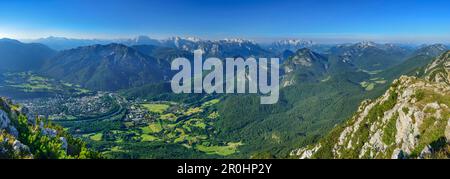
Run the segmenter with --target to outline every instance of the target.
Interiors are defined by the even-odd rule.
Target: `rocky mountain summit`
[[[0,98],[0,159],[31,159],[36,158],[40,159],[51,158],[77,158],[81,159],[86,158],[98,158],[101,156],[96,152],[94,152],[86,148],[86,145],[81,140],[73,138],[73,137],[65,132],[61,127],[43,122],[46,120],[39,118],[34,118],[30,116],[25,116],[27,109],[13,104],[10,100],[4,98]]]
[[[292,151],[291,155],[302,159],[309,158],[390,158],[394,159],[411,158],[450,158],[450,50],[436,59],[425,68],[424,75],[420,77],[403,76],[393,82],[391,86],[384,95],[374,100],[367,100],[362,103],[352,118],[345,123],[336,127],[325,137],[316,144]]]

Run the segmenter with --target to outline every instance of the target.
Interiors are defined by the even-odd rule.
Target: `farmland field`
[[[165,112],[169,107],[169,105],[163,104],[142,104],[142,106],[151,112],[157,113],[160,114]]]

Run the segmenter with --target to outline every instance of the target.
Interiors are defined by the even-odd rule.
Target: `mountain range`
[[[355,44],[348,44],[331,46],[322,52],[315,52],[310,48],[319,45],[309,41],[287,40],[276,42],[267,47],[263,47],[251,41],[238,39],[216,40],[216,41],[176,37],[163,40],[155,40],[143,35],[133,39],[120,41],[124,45],[98,40],[84,40],[52,37],[36,40],[49,45],[61,44],[77,46],[81,44],[96,44],[56,52],[39,44],[26,44],[16,41],[12,44],[20,45],[17,49],[29,51],[27,55],[33,56],[36,63],[20,69],[38,71],[42,74],[79,84],[92,89],[115,90],[141,86],[148,83],[167,81],[171,76],[168,64],[176,57],[192,57],[193,50],[202,49],[205,57],[217,57],[221,58],[230,57],[276,57],[281,56],[284,66],[284,71],[287,75],[291,71],[302,71],[298,76],[314,76],[322,75],[326,71],[332,71],[339,72],[357,69],[368,72],[375,72],[395,66],[412,56],[426,53],[430,56],[435,55],[447,48],[443,45],[426,46],[416,51],[400,45],[388,44],[378,44],[371,42],[363,42]],[[27,59],[19,55],[25,53],[15,53],[14,58]],[[29,46],[36,48],[34,51],[24,48]],[[22,63],[16,63],[19,70]],[[284,77],[287,84],[287,79],[292,77]],[[315,58],[307,57],[312,54]],[[102,84],[107,80],[109,84]],[[308,61],[317,59],[318,61]],[[305,71],[308,67],[309,72]],[[290,68],[299,68],[296,70]],[[322,63],[317,65],[314,63]]]
[[[150,38],[150,37],[141,35],[135,38],[129,39],[98,40],[96,39],[72,39],[61,37],[50,37],[33,40],[30,42],[41,43],[50,47],[56,50],[65,50],[82,46],[98,45],[96,44],[104,45],[112,43],[116,43],[123,44],[128,46],[149,45],[172,48],[192,52],[199,49],[203,50],[206,56],[224,57],[243,56],[245,57],[266,55],[270,53],[251,40],[236,39],[212,40],[202,40],[197,38],[189,37],[187,38],[175,37],[159,40]]]
[[[327,50],[320,52],[315,51],[310,48],[300,48],[319,45],[309,41],[289,40],[275,42],[269,47],[263,47],[251,41],[238,39],[218,40],[214,41],[191,38],[182,38],[176,37],[163,40],[155,40],[145,36],[141,36],[130,40],[122,40],[123,44],[94,40],[87,41],[74,39],[52,37],[37,40],[51,45],[57,43],[73,45],[96,43],[105,43],[101,44],[83,46],[66,50],[54,51],[44,45],[36,43],[22,43],[16,40],[4,39],[0,40],[0,54],[3,59],[2,71],[34,71],[46,76],[81,85],[89,89],[113,91],[143,86],[147,84],[167,82],[173,74],[170,70],[170,62],[177,57],[184,57],[193,58],[192,52],[196,49],[202,49],[206,58],[211,56],[220,58],[231,57],[282,57],[282,86],[288,86],[298,81],[319,81],[336,75],[350,72],[354,73],[361,72],[371,75],[384,71],[381,76],[386,77],[398,75],[399,70],[406,73],[414,66],[418,67],[428,62],[430,58],[439,54],[449,48],[444,45],[438,44],[420,47],[416,49],[402,45],[390,44],[379,44],[371,42],[362,42],[354,44],[346,44],[330,46]]]
[[[163,101],[173,101],[181,103],[192,104],[206,97],[201,95],[173,95],[167,83],[173,74],[170,68],[171,61],[178,57],[186,57],[192,59],[192,50],[202,49],[205,57],[278,57],[282,58],[281,71],[281,87],[279,104],[260,106],[258,95],[251,94],[228,95],[218,95],[222,100],[216,105],[221,118],[213,124],[220,130],[213,135],[225,141],[244,141],[245,143],[233,157],[246,158],[285,158],[295,148],[300,148],[291,153],[294,158],[360,158],[376,158],[382,156],[377,153],[380,143],[368,143],[364,150],[372,152],[367,155],[359,145],[350,149],[355,152],[343,155],[324,150],[329,148],[317,146],[334,143],[335,137],[322,137],[337,125],[348,127],[355,126],[352,122],[360,118],[366,121],[367,116],[355,117],[355,111],[379,105],[383,106],[385,102],[379,97],[383,95],[390,99],[392,86],[403,86],[395,91],[400,97],[404,93],[400,90],[420,84],[433,88],[448,83],[448,72],[446,67],[447,63],[434,59],[449,48],[440,44],[414,47],[396,44],[379,44],[371,42],[364,42],[352,44],[324,45],[294,40],[277,42],[267,46],[261,45],[251,41],[238,39],[218,40],[204,40],[193,38],[173,38],[162,40],[154,40],[143,35],[134,39],[124,39],[119,42],[99,41],[89,41],[54,38],[42,43],[48,44],[52,41],[63,41],[61,44],[54,44],[53,50],[45,45],[36,43],[23,43],[9,39],[0,40],[0,54],[3,65],[2,72],[21,71],[32,71],[40,75],[79,85],[90,90],[119,92],[127,98],[132,100],[139,99]],[[390,152],[402,153],[403,157],[417,157],[417,146],[405,149],[400,142],[394,145],[391,141],[386,148],[391,158],[394,153]],[[377,109],[374,113],[381,118],[386,110],[381,106],[382,112]],[[430,150],[441,151],[442,148],[437,148],[426,140]],[[61,47],[64,41],[74,42],[72,45]],[[447,93],[426,94],[427,98]],[[389,124],[382,120],[380,130]],[[371,100],[365,102],[358,108],[359,103],[367,99]],[[342,147],[342,153],[351,151]],[[378,120],[371,118],[369,124]],[[334,131],[342,132],[338,126]],[[399,77],[406,74],[413,77]],[[370,132],[367,138],[374,138]],[[361,137],[368,133],[363,131]],[[445,55],[438,59],[446,59]],[[343,136],[353,140],[351,136]],[[416,104],[408,103],[410,107]],[[317,145],[312,144],[318,140]]]

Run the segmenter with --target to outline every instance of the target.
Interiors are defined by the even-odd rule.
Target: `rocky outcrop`
[[[13,143],[13,148],[15,152],[24,153],[29,153],[30,151],[29,152],[29,147],[21,143],[20,141],[16,140]]]
[[[18,130],[11,124],[11,120],[9,118],[8,114],[4,111],[0,109],[0,130],[2,129],[8,132],[12,135],[17,138],[19,134]]]
[[[450,144],[450,120],[447,124],[447,126],[445,132],[445,138],[446,136],[447,142],[449,142]]]
[[[11,159],[24,159],[39,158],[43,159],[50,158],[97,158],[101,157],[99,154],[88,149],[83,142],[79,141],[63,131],[60,127],[43,123],[40,118],[29,120],[23,113],[23,108],[12,104],[9,100],[0,97],[0,159],[6,158]],[[80,150],[73,151],[67,149],[72,148],[75,148]],[[36,125],[37,122],[40,125]]]
[[[4,129],[8,128],[10,124],[10,120],[7,114],[7,113],[0,109],[0,129]]]
[[[62,145],[61,146],[62,149],[67,152],[68,148],[68,143],[66,138],[64,137],[62,137],[58,138],[60,139]]]
[[[320,144],[316,146],[315,146],[312,148],[303,148],[296,151],[292,151],[294,152],[290,155],[298,155],[300,159],[306,159],[311,158],[313,154],[317,152],[317,149],[318,151],[321,147]]]

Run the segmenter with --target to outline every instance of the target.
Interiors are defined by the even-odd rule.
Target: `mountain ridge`
[[[37,43],[23,43],[19,41],[11,39],[0,39],[0,50],[1,62],[0,71],[23,71],[34,70],[40,68],[43,62],[48,58],[56,54],[56,52],[44,45]]]
[[[132,48],[121,44],[113,44],[104,45],[96,45],[80,47],[73,49],[62,51],[47,61],[43,68],[39,71],[44,75],[81,85],[93,89],[111,91],[127,88],[140,86],[152,82],[159,82],[164,80],[168,70],[168,62],[156,59],[143,54]]]
[[[295,150],[291,152],[291,156],[296,156],[300,158],[391,158],[395,159],[400,158],[450,158],[450,87],[448,82],[450,67],[450,51],[447,51],[429,64],[425,70],[425,75],[420,78],[408,76],[403,76],[393,82],[388,91],[381,97],[375,100],[367,100],[362,102],[358,110],[352,118],[343,124],[335,128],[325,137],[320,140],[317,144]]]

